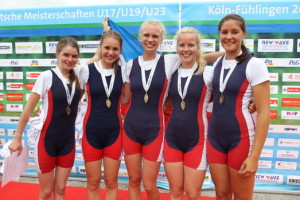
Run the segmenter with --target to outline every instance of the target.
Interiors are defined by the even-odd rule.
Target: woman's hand
[[[102,23],[104,31],[104,32],[110,30],[110,26],[108,24],[108,17],[104,18],[104,19]]]
[[[22,137],[18,135],[12,140],[12,141],[8,148],[10,148],[8,149],[12,152],[11,153],[13,152],[18,151],[18,156],[20,155],[23,149],[22,141]]]
[[[240,170],[238,171],[238,175],[242,177],[247,177],[251,176],[255,174],[258,168],[258,159],[253,157],[249,156],[243,163],[241,166]]]

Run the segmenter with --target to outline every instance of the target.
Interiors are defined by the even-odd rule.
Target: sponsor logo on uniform
[[[258,52],[293,52],[293,39],[258,39]]]
[[[255,175],[255,183],[258,184],[283,184],[283,175],[269,174],[259,174],[259,173]]]

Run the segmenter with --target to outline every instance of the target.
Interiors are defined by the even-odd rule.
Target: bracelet
[[[15,133],[15,136],[23,137],[21,136],[23,135]]]

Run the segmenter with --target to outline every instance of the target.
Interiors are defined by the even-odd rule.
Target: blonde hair
[[[166,30],[164,26],[160,21],[156,20],[148,20],[144,22],[143,22],[141,26],[140,25],[139,36],[141,39],[141,35],[142,36],[145,25],[149,24],[151,25],[158,26],[158,27],[160,30],[159,34],[161,37],[161,39],[163,39],[166,33]]]
[[[179,36],[182,34],[193,34],[195,36],[197,47],[198,45],[198,51],[196,55],[196,61],[198,65],[198,69],[195,73],[195,75],[198,75],[203,73],[206,63],[203,57],[201,50],[201,37],[200,32],[195,29],[191,27],[186,27],[179,30],[178,31],[174,37],[174,38],[177,42],[177,46],[178,44]]]

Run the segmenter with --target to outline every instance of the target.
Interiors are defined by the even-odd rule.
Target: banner
[[[259,168],[255,178],[255,189],[272,190],[300,190],[300,162],[299,158],[300,136],[300,17],[300,1],[276,1],[272,2],[254,1],[230,2],[232,1],[191,3],[151,4],[78,7],[5,10],[0,10],[0,130],[0,149],[7,142],[13,138],[20,114],[24,108],[36,79],[42,71],[52,68],[56,65],[55,50],[58,40],[65,36],[72,36],[79,41],[82,56],[77,65],[84,65],[86,61],[94,55],[103,29],[101,23],[105,17],[109,16],[112,29],[118,30],[124,37],[123,55],[127,61],[143,53],[138,40],[139,27],[145,20],[152,19],[160,20],[166,27],[168,33],[160,48],[160,52],[171,53],[176,53],[176,42],[173,38],[179,27],[192,26],[199,30],[202,35],[201,47],[204,53],[222,50],[218,33],[218,23],[221,18],[230,13],[237,13],[245,17],[247,24],[247,35],[244,41],[246,46],[260,59],[267,65],[270,74],[271,86],[270,115],[271,123],[268,136],[259,163]],[[77,140],[75,163],[70,176],[85,177],[85,171],[81,147]],[[35,175],[33,155],[33,144],[29,144],[29,170],[24,174],[29,175]],[[158,179],[158,187],[169,188],[168,183],[162,164]],[[119,181],[128,181],[128,176],[125,164],[122,159],[119,175]],[[203,188],[214,187],[208,170],[204,181]],[[26,129],[23,138],[24,145],[28,141]],[[1,163],[4,158],[0,158]]]

